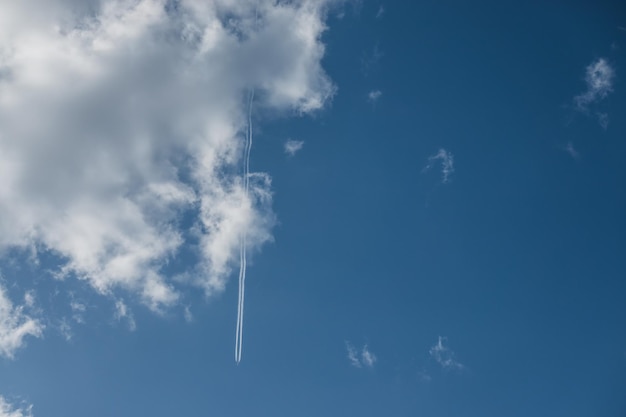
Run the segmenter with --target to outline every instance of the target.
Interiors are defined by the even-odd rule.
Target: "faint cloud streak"
[[[378,19],[382,18],[385,13],[385,9],[383,5],[380,5],[375,17]]]
[[[189,306],[185,306],[184,309],[184,313],[183,311],[185,321],[188,323],[189,323],[193,322],[194,318]]]
[[[363,57],[361,61],[361,68],[363,75],[367,77],[371,72],[377,68],[380,61],[384,55],[380,49],[378,42],[374,46],[371,53],[366,53]]]
[[[119,321],[126,320],[129,328],[131,331],[135,331],[137,327],[132,312],[124,302],[122,299],[116,301],[115,306],[115,318]]]
[[[564,149],[573,159],[579,159],[580,155],[580,154],[574,147],[572,141],[568,142]]]
[[[423,383],[429,383],[432,381],[432,377],[431,376],[427,371],[423,370],[417,373],[418,380]]]

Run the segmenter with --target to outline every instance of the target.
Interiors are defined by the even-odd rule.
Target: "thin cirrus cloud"
[[[33,405],[23,405],[17,406],[8,401],[4,397],[0,395],[0,417],[33,417],[32,411]]]
[[[62,264],[53,274],[67,283],[85,281],[97,293],[118,299],[124,293],[156,312],[183,304],[184,292],[197,287],[208,296],[222,292],[238,256],[239,237],[245,229],[249,249],[257,249],[272,239],[271,178],[265,173],[250,173],[250,192],[245,194],[240,172],[247,115],[246,97],[252,89],[262,92],[252,105],[281,112],[310,113],[322,108],[334,95],[335,88],[321,66],[326,11],[332,1],[272,1],[180,0],[174,8],[167,0],[139,0],[131,2],[112,0],[52,0],[44,2],[26,0],[0,4],[0,229],[0,251],[15,249],[55,255]],[[2,352],[12,352],[26,334],[39,335],[42,328],[14,311],[3,292],[1,314],[11,317],[8,336],[3,333]],[[184,250],[194,251],[198,260],[176,279],[163,272],[163,266]],[[116,315],[131,320],[117,304]]]
[[[293,157],[296,153],[302,149],[304,145],[304,141],[298,140],[294,140],[290,139],[285,142],[284,146],[284,150],[287,155],[291,157]]]
[[[586,90],[582,93],[574,97],[575,108],[584,113],[589,113],[593,106],[606,98],[609,94],[613,92],[613,88],[615,76],[615,71],[605,58],[599,58],[586,67],[585,74]],[[605,130],[608,126],[609,120],[608,114],[598,111],[596,113],[599,123]]]
[[[428,158],[428,162],[422,171],[423,172],[429,171],[434,166],[436,162],[441,162],[442,183],[449,183],[451,175],[454,173],[454,155],[446,149],[442,148],[436,153]]]
[[[376,356],[369,348],[367,344],[366,344],[358,351],[350,342],[346,342],[347,357],[351,365],[357,368],[367,367],[368,368],[373,368],[377,360]]]
[[[449,348],[445,345],[447,338],[439,336],[437,343],[430,348],[429,353],[432,358],[445,370],[462,370],[466,367],[455,359],[455,353]]]

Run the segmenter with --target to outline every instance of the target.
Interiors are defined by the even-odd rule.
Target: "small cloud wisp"
[[[304,142],[305,141],[298,140],[294,140],[290,139],[285,142],[284,146],[284,150],[287,155],[291,157],[292,157],[299,151],[303,148]]]
[[[582,113],[589,113],[590,107],[605,99],[609,94],[613,92],[613,88],[615,77],[615,69],[603,58],[599,58],[586,67],[585,80],[587,88],[585,92],[574,97],[575,108]],[[603,129],[607,129],[609,122],[609,117],[607,113],[598,111],[596,114],[599,123]]]
[[[580,158],[580,154],[575,148],[573,145],[572,141],[568,142],[565,148],[564,148],[567,153],[574,159],[578,159]]]
[[[448,340],[444,337],[440,336],[439,335],[437,343],[430,348],[429,353],[432,358],[445,370],[462,370],[466,367],[455,359],[455,353],[443,344]]]
[[[4,287],[0,286],[0,355],[9,359],[13,358],[16,351],[24,345],[26,336],[41,337],[44,327],[39,321],[24,313],[24,309],[30,306],[26,305],[14,306],[8,296]]]
[[[369,348],[366,343],[359,352],[350,342],[346,342],[347,357],[351,365],[357,368],[367,367],[368,368],[373,368],[377,360],[376,356]]]
[[[436,161],[441,161],[442,167],[442,183],[450,183],[450,177],[454,172],[454,155],[450,152],[443,148],[441,148],[436,154],[429,157],[428,159],[428,163],[422,172],[426,172],[432,168]]]
[[[383,5],[380,5],[375,17],[378,19],[382,18],[385,13],[385,9]]]
[[[376,103],[381,96],[382,96],[382,92],[379,90],[373,90],[368,93],[368,101],[372,103]]]

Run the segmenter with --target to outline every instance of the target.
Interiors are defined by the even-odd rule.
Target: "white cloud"
[[[20,407],[14,405],[9,402],[0,394],[0,417],[33,417],[32,411],[33,405],[20,406]]]
[[[599,58],[587,66],[585,73],[586,91],[574,97],[574,102],[577,110],[588,113],[590,107],[603,100],[613,91],[613,87],[615,76],[615,71],[607,61],[603,58]],[[598,121],[603,129],[607,129],[609,121],[609,115],[603,112],[596,112]]]
[[[194,319],[194,318],[189,306],[185,306],[184,309],[184,318],[186,322],[191,323]]]
[[[364,365],[370,368],[372,368],[377,360],[377,357],[369,350],[368,345],[364,345],[361,352],[361,360]]]
[[[454,155],[450,152],[442,148],[437,152],[437,153],[429,157],[427,165],[424,168],[422,172],[430,170],[433,166],[436,161],[441,161],[442,169],[442,182],[447,184],[450,180],[450,176],[454,173]]]
[[[382,96],[382,92],[379,90],[373,90],[368,93],[368,101],[372,102],[373,103],[377,102],[378,99]]]
[[[609,121],[609,117],[607,113],[598,112],[597,114],[598,122],[603,129],[606,130],[608,127]]]
[[[27,300],[25,305],[14,306],[8,296],[4,287],[0,285],[0,355],[9,358],[13,358],[16,351],[24,345],[24,339],[28,336],[41,337],[44,326],[37,320],[24,313],[25,307],[30,307]]]
[[[80,302],[73,300],[70,303],[70,307],[72,311],[72,317],[74,321],[80,324],[84,323],[84,318],[83,314],[86,310],[86,305]]]
[[[66,319],[61,319],[58,324],[58,330],[61,335],[65,338],[65,340],[69,342],[72,338],[73,336],[72,329],[70,325]]]
[[[376,356],[369,348],[366,343],[359,352],[351,343],[346,341],[345,343],[346,345],[347,355],[348,359],[352,366],[359,368],[364,366],[369,368],[373,368],[377,360]]]
[[[354,347],[353,345],[348,342],[346,342],[347,357],[351,364],[352,365],[358,368],[362,366],[360,361],[358,352]]]
[[[305,141],[298,140],[294,140],[290,139],[285,142],[284,147],[285,153],[290,156],[293,156],[299,151],[303,148],[304,142]]]
[[[417,373],[418,380],[423,383],[429,383],[432,381],[432,377],[431,376],[427,371],[423,370],[422,370]]]
[[[84,280],[99,293],[115,296],[120,290],[130,292],[155,312],[181,301],[181,285],[162,272],[162,267],[184,247],[198,252],[199,262],[190,269],[190,284],[202,288],[208,296],[222,291],[237,257],[239,235],[247,229],[247,242],[253,250],[271,239],[273,220],[269,175],[253,173],[250,194],[245,195],[239,175],[247,113],[245,95],[252,88],[262,93],[253,105],[279,111],[311,112],[323,107],[336,91],[321,66],[325,11],[331,0],[278,2],[271,0],[179,0],[175,9],[165,0],[49,0],[0,3],[0,227],[0,251],[7,248],[38,248],[56,255],[64,262],[56,276]],[[184,216],[195,218],[193,230],[182,229],[180,220]],[[187,238],[197,230],[197,246]]]
[[[454,352],[444,345],[446,338],[439,336],[436,344],[430,348],[429,353],[432,358],[440,365],[445,369],[450,370],[461,370],[466,369],[464,365],[457,361],[456,361]]]

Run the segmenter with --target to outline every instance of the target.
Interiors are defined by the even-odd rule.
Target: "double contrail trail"
[[[238,365],[241,362],[243,334],[244,303],[245,293],[245,285],[247,262],[247,255],[246,251],[247,241],[247,228],[244,228],[240,241],[240,259],[239,282],[238,307],[236,331],[235,354],[235,361]],[[244,158],[243,181],[245,199],[244,203],[248,201],[250,172],[249,168],[251,151],[253,138],[252,131],[252,106],[254,98],[254,89],[249,94],[248,111],[248,119],[246,139],[244,153]]]

